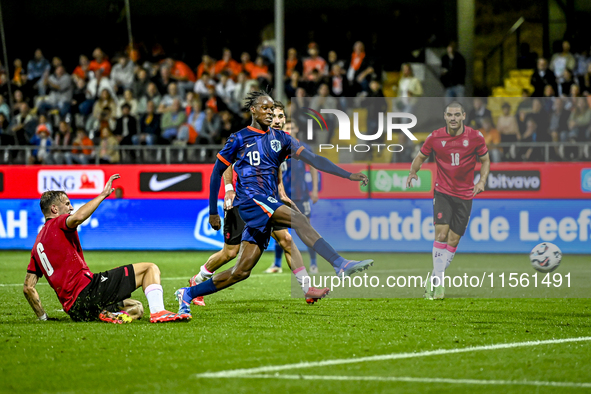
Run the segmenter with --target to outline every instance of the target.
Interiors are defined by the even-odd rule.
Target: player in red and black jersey
[[[434,213],[435,239],[433,249],[433,270],[431,280],[425,285],[425,299],[444,299],[443,279],[445,270],[450,264],[457,250],[457,246],[467,227],[471,211],[473,197],[484,191],[486,182],[490,169],[490,159],[484,138],[480,132],[464,125],[466,115],[463,106],[457,102],[452,102],[445,108],[444,117],[447,126],[434,131],[428,136],[419,152],[413,161],[407,181],[407,187],[412,187],[412,179],[418,180],[417,173],[426,159],[433,153],[437,167],[434,196]],[[473,174],[478,159],[481,163],[480,181],[475,185]]]
[[[90,217],[100,204],[105,199],[113,192],[112,183],[120,175],[112,175],[101,194],[81,207],[76,213],[72,214],[73,208],[66,193],[62,191],[46,191],[41,197],[40,206],[46,220],[37,237],[32,251],[24,286],[24,294],[39,320],[48,320],[35,287],[39,279],[45,275],[50,286],[54,289],[65,312],[75,321],[101,320],[112,323],[128,323],[143,316],[143,308],[141,302],[130,299],[132,292],[142,285],[149,303],[151,322],[189,321],[191,317],[170,312],[164,309],[162,287],[160,283],[160,271],[154,263],[142,263],[132,264],[95,274],[90,271],[85,261],[77,231],[77,227]]]

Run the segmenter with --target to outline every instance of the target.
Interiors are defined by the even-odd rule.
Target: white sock
[[[204,263],[204,265],[200,267],[200,271],[196,278],[196,282],[199,283],[201,283],[209,279],[213,276],[213,273],[208,271]]]
[[[302,266],[294,271],[293,272],[296,278],[304,293],[305,295],[308,291],[310,286],[310,277],[305,267]],[[305,281],[304,278],[308,278]]]
[[[456,247],[452,247],[449,245],[447,245],[446,250],[447,253],[446,254],[447,259],[446,260],[446,264],[445,269],[447,269],[451,263],[455,255],[456,249],[457,251],[457,245]]]
[[[433,286],[443,286],[443,278],[447,261],[446,257],[446,250],[447,244],[435,241],[433,245],[432,255],[433,259],[433,269],[432,276],[439,278],[439,280],[433,280]]]
[[[150,313],[156,313],[165,310],[163,302],[163,290],[161,284],[150,284],[145,290],[145,294],[148,300],[149,305]]]

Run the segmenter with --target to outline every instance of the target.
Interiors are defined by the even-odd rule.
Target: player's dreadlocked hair
[[[268,92],[261,90],[259,91],[255,91],[250,93],[245,97],[244,102],[243,111],[247,112],[248,111],[250,110],[250,107],[254,106],[258,98],[263,97],[268,97],[272,99],[269,92]]]
[[[278,100],[274,100],[274,109],[279,109],[285,112],[285,106],[282,102]]]
[[[62,195],[68,196],[64,191],[58,190],[50,190],[52,191],[47,191],[42,194],[40,201],[40,207],[42,212],[46,217],[50,213],[50,209],[52,205],[59,203]]]

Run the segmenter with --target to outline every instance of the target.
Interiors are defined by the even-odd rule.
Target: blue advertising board
[[[548,241],[557,244],[564,253],[591,254],[591,203],[587,200],[482,200],[474,200],[470,222],[460,243],[461,252],[482,253],[528,253],[539,242]],[[82,246],[87,250],[213,250],[221,248],[223,240],[221,231],[213,231],[208,224],[207,200],[120,200],[110,199],[103,202],[92,216],[79,229]],[[312,206],[312,224],[337,250],[348,251],[405,252],[426,252],[431,250],[434,235],[432,200],[375,200],[322,200]],[[37,200],[0,200],[0,249],[31,249],[43,219]],[[72,200],[75,210],[87,200]]]

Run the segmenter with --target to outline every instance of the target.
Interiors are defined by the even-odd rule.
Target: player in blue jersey
[[[223,179],[226,191],[224,199],[224,223],[223,227],[224,237],[223,249],[211,255],[205,264],[200,267],[199,273],[195,275],[189,280],[190,286],[194,286],[211,278],[214,272],[235,258],[238,254],[245,225],[238,212],[238,208],[234,209],[233,204],[236,195],[234,187],[234,171],[232,167],[228,167],[223,175]],[[317,288],[311,287],[309,281],[303,279],[309,276],[304,266],[301,255],[296,245],[292,243],[292,239],[287,227],[281,227],[273,226],[272,236],[277,241],[276,246],[285,251],[287,262],[301,287],[307,303],[312,304],[325,297],[329,292],[329,288]],[[274,108],[273,127],[278,130],[282,130],[285,124],[284,105],[278,101],[274,101]],[[278,177],[278,195],[284,203],[292,204],[283,187],[281,174],[280,170]],[[204,296],[193,298],[194,305],[205,306]]]
[[[285,192],[296,205],[301,213],[303,213],[309,220],[311,215],[311,202],[315,204],[318,200],[318,172],[314,167],[310,167],[310,172],[313,186],[311,195],[305,178],[306,172],[306,165],[303,161],[297,160],[291,160],[289,158],[281,164],[281,170]],[[275,262],[264,272],[269,273],[276,273],[281,271],[282,254],[283,250],[280,245],[275,245]],[[293,137],[297,140],[297,124],[290,122],[280,126],[285,132]],[[316,252],[311,248],[309,248],[310,260],[310,273],[318,273],[316,257]],[[275,129],[281,121],[280,115],[283,114],[283,110],[276,107],[274,111],[274,116],[272,126]],[[308,145],[298,140],[300,144],[306,149],[310,149]]]
[[[179,310],[190,314],[190,303],[194,298],[211,294],[248,278],[252,270],[268,245],[273,225],[292,227],[301,239],[308,247],[312,248],[332,265],[337,275],[349,276],[354,273],[365,270],[373,264],[373,260],[354,261],[344,259],[313,229],[305,216],[285,205],[277,200],[277,188],[279,165],[290,155],[295,159],[301,160],[322,171],[366,185],[368,181],[367,175],[360,173],[353,174],[337,166],[329,160],[317,155],[301,146],[298,141],[283,132],[269,127],[272,122],[274,100],[265,92],[251,92],[246,99],[246,107],[251,111],[252,121],[251,125],[231,135],[223,149],[218,154],[210,181],[209,222],[213,229],[218,230],[222,227],[218,212],[217,197],[223,172],[233,163],[238,176],[234,203],[246,225],[242,238],[238,261],[233,268],[216,274],[210,279],[198,285],[179,289],[175,294],[179,302]]]

